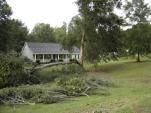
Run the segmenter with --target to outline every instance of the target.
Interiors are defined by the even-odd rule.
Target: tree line
[[[12,11],[10,6],[8,5],[6,0],[0,0],[0,53],[6,53],[15,52],[20,53],[21,50],[25,41],[38,42],[49,42],[60,43],[65,48],[71,51],[73,46],[77,46],[80,50],[81,54],[81,64],[83,63],[83,59],[93,62],[97,62],[101,60],[105,60],[115,59],[119,56],[126,55],[131,55],[136,56],[136,59],[139,63],[140,59],[140,56],[149,55],[151,51],[151,27],[149,18],[151,14],[151,10],[149,4],[145,3],[144,0],[132,0],[132,2],[119,0],[77,0],[76,3],[79,8],[79,14],[73,17],[68,25],[64,22],[61,27],[52,27],[46,23],[39,23],[35,25],[35,26],[30,33],[28,29],[20,20],[10,18]],[[123,16],[120,16],[115,13],[115,9],[122,10],[123,12]],[[132,27],[124,31],[122,28],[126,27],[130,26]]]

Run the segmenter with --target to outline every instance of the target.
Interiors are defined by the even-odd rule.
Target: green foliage
[[[92,77],[87,80],[87,84],[92,87],[93,86],[95,88],[99,87],[97,86],[106,87],[115,87],[116,85],[110,81],[104,79],[94,78],[96,77]]]
[[[54,28],[53,30],[52,26],[51,28],[49,24],[40,23],[36,25],[35,26],[32,31],[31,34],[31,36],[30,41],[45,42],[55,42]]]
[[[11,13],[11,9],[9,5],[7,4],[6,0],[0,0],[0,25],[1,23],[1,22],[6,21],[4,20],[8,19],[12,12]]]
[[[109,93],[106,89],[106,87],[115,87],[115,85],[114,84],[109,82],[109,81],[102,80],[97,78],[93,78],[87,79],[83,77],[75,75],[74,76],[66,77],[61,77],[56,79],[56,84],[65,90],[65,93],[68,95],[77,96],[86,95],[90,94],[89,95],[99,94],[100,95],[109,95]]]
[[[9,20],[7,23],[7,24],[9,28],[9,29],[6,30],[9,31],[8,34],[9,36],[7,42],[7,51],[12,51],[12,50],[17,52],[20,53],[24,44],[25,40],[26,42],[28,38],[28,30],[26,26],[20,21],[19,20],[11,19],[13,20]]]
[[[132,25],[139,23],[149,23],[148,17],[150,16],[151,12],[151,10],[149,4],[145,3],[145,1],[143,0],[138,0],[137,2],[135,1],[131,2],[127,1],[126,5],[124,6],[127,20],[126,22],[129,24],[133,24]]]
[[[36,74],[34,75],[31,73],[25,70],[24,69],[24,60],[18,57],[11,55],[13,56],[11,56],[7,54],[3,54],[3,56],[1,53],[0,58],[0,63],[1,61],[0,66],[0,88],[13,86],[17,86],[23,84],[35,84],[40,83],[39,79],[36,76]]]
[[[5,49],[6,44],[7,40],[7,35],[8,37],[7,32],[8,34],[7,29],[8,29],[7,25],[6,25],[9,18],[12,12],[11,13],[11,9],[7,3],[6,0],[0,0],[0,51],[4,51]]]
[[[140,59],[139,57],[143,55],[148,55],[151,51],[151,39],[150,34],[151,36],[151,26],[148,24],[136,24],[138,25],[134,25],[132,29],[127,30],[127,37],[125,39],[125,43],[127,47],[128,51],[129,54],[134,56],[137,55],[137,60],[139,63]]]
[[[0,0],[0,51],[4,52],[13,51],[20,52],[25,40],[27,39],[28,35],[28,31],[27,29],[22,22],[14,19],[10,19],[10,15],[12,14],[11,9],[7,3],[6,0]]]
[[[58,27],[54,28],[54,33],[56,40],[57,43],[59,43],[64,47],[66,47],[66,43],[67,33],[67,23],[66,25],[65,21],[61,27]]]
[[[56,91],[57,90],[54,90],[47,86],[46,87],[41,85],[26,85],[22,86],[9,88],[0,89],[0,104],[13,104],[13,102],[11,102],[14,98],[18,96],[19,97],[20,97],[25,101],[18,101],[16,104],[27,102],[38,103],[50,104],[62,101],[67,97],[61,93]]]
[[[151,30],[149,23],[150,23],[149,19],[148,19],[151,13],[151,9],[148,3],[147,5],[144,0],[140,0],[136,2],[134,0],[131,4],[131,2],[127,2],[127,4],[123,7],[125,7],[126,19],[126,23],[127,21],[128,25],[133,25],[132,29],[127,32],[129,38],[124,39],[126,40],[127,48],[130,54],[133,55],[137,55],[137,62],[140,62],[140,56],[143,55],[150,53],[151,49],[150,40],[151,40],[149,34],[150,36],[150,28]]]
[[[33,97],[32,100],[33,101],[37,103],[50,104],[59,102],[63,100],[64,99],[60,99],[62,98],[56,96],[53,94],[51,94],[47,92],[44,93],[39,95],[38,94]]]
[[[83,68],[77,64],[71,64],[69,65],[57,66],[53,67],[49,67],[39,71],[37,73],[33,74],[38,77],[42,83],[48,82],[52,82],[53,81],[57,78],[62,76],[66,76],[79,75],[83,74],[84,76],[85,72],[84,68]]]
[[[17,88],[13,87],[15,88],[5,88],[0,90],[0,103],[4,104],[3,101],[10,101],[10,99],[15,97],[16,96],[20,96],[25,99],[27,99],[27,100],[32,98],[37,95],[39,95],[43,93],[44,93],[45,90],[44,89],[40,87],[36,87],[28,85],[24,86],[21,86]]]
[[[99,65],[98,70],[93,70],[91,73],[91,77],[105,78],[106,80],[115,82],[115,83],[119,86],[115,88],[113,87],[109,87],[110,95],[106,96],[98,95],[90,95],[89,97],[85,96],[70,98],[69,101],[62,102],[54,104],[42,105],[44,104],[26,105],[21,105],[14,107],[16,108],[14,112],[17,113],[41,113],[45,111],[50,111],[53,113],[60,113],[64,112],[66,113],[70,113],[77,112],[75,113],[87,112],[91,113],[96,112],[105,112],[112,113],[110,112],[117,113],[135,113],[150,112],[151,104],[151,78],[150,80],[151,74],[151,63],[148,59],[144,58],[147,61],[137,64],[139,63],[133,62],[133,59],[128,59],[128,60],[123,58],[120,61],[110,62],[103,64]],[[0,109],[2,113],[12,113],[13,110],[12,106],[2,105],[1,104]]]
[[[6,56],[8,55],[0,55],[0,63],[1,61],[0,66],[0,80],[1,80],[0,84],[0,88],[7,86],[15,86],[22,82],[21,79],[24,79],[21,77],[25,74],[24,71],[22,61],[17,59],[18,58],[12,57],[14,58],[10,57]]]
[[[6,23],[1,25],[3,25],[3,29],[2,33],[0,29],[1,34],[0,35],[2,35],[0,39],[0,47],[1,45],[0,51],[2,51],[6,53],[7,52],[13,51],[17,52],[21,52],[21,50],[23,46],[25,41],[27,40],[28,36],[28,30],[26,26],[24,26],[24,24],[20,21],[13,19],[12,20],[8,20],[4,22]]]
[[[44,89],[39,87],[35,87],[28,85],[26,86],[21,86],[17,88],[13,87],[14,88],[5,88],[0,90],[0,99],[3,100],[9,100],[10,97],[12,97],[12,98],[17,95],[19,95],[23,97],[25,99],[29,99],[35,96],[36,95],[43,93]]]
[[[68,93],[67,95],[77,95],[83,92],[85,87],[85,82],[83,78],[79,77],[66,77],[68,78],[63,77],[65,78],[60,78],[56,79],[56,81],[57,85],[65,89]]]
[[[120,0],[90,0],[86,1],[82,0],[78,0],[77,3],[79,7],[79,10],[81,14],[82,18],[82,28],[84,35],[85,33],[84,42],[85,57],[90,61],[94,61],[107,58],[106,57],[107,55],[108,57],[110,53],[115,52],[119,52],[121,48],[120,35],[120,25],[122,24],[122,20],[114,13],[114,8],[116,7],[120,7],[121,3]],[[109,57],[112,58],[112,56]]]
[[[82,33],[82,19],[78,16],[74,16],[76,17],[73,17],[69,24],[68,29],[68,35],[65,41],[66,43],[66,48],[67,48],[72,51],[72,48],[73,46],[80,47],[81,43]]]
[[[93,113],[104,113],[101,111],[96,111]]]
[[[62,67],[61,72],[64,74],[80,74],[85,73],[85,72],[84,68],[77,64],[70,64],[72,65],[67,65]]]

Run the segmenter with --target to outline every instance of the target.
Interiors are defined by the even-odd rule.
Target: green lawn
[[[106,111],[103,113],[151,113],[151,62],[149,61],[138,63],[130,61],[116,61],[118,62],[113,62],[106,64],[99,65],[97,68],[89,72],[88,71],[88,76],[94,76],[100,78],[104,78],[113,81],[117,86],[118,87],[109,88],[110,95],[103,96],[98,94],[99,95],[95,95],[87,97],[83,97],[71,98],[70,100],[54,104],[46,105],[42,104],[30,105],[24,105],[16,106],[16,108],[14,111],[12,106],[0,106],[0,113],[93,113],[93,111]],[[102,112],[97,112],[100,113]]]

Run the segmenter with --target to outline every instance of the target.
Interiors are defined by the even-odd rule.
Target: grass
[[[27,105],[20,105],[16,106],[16,108],[14,111],[12,106],[0,106],[0,113],[93,113],[93,111],[103,111],[106,113],[151,113],[151,63],[150,61],[138,63],[131,61],[115,61],[117,62],[113,62],[99,65],[98,67],[88,72],[88,76],[92,77],[93,76],[100,78],[104,78],[112,81],[116,83],[117,87],[109,88],[110,95],[103,96],[98,94],[97,95],[93,95],[89,97],[84,96],[82,97],[71,98],[70,100],[54,104],[44,105],[45,104]],[[91,69],[89,65],[88,70],[90,70]]]

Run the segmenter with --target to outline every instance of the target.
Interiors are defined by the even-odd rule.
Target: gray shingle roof
[[[30,42],[26,42],[28,46],[34,53],[43,54],[59,54],[57,53],[63,54],[67,54],[71,53],[72,52],[70,52],[67,50],[63,49],[61,45],[57,43],[40,43]],[[73,47],[73,49],[72,53],[76,53],[78,53],[79,55],[80,51],[77,47]]]

